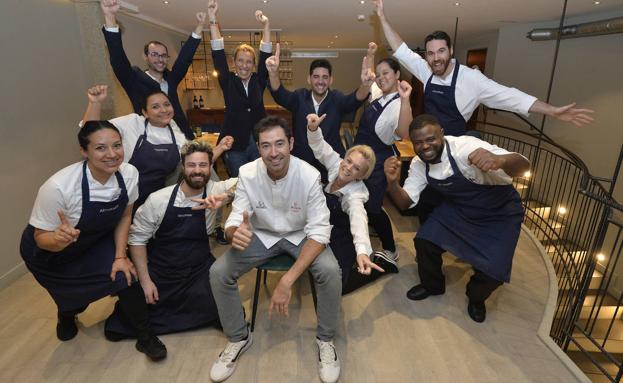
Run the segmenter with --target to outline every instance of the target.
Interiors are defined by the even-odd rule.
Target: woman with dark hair
[[[232,136],[234,140],[232,149],[223,155],[230,177],[237,177],[239,167],[258,158],[259,154],[253,133],[253,129],[256,123],[266,116],[263,100],[264,91],[267,85],[268,75],[265,61],[271,55],[270,30],[268,18],[260,11],[255,11],[256,20],[263,25],[263,33],[260,45],[259,65],[256,55],[254,48],[247,44],[241,44],[235,49],[233,58],[235,72],[230,72],[224,48],[224,43],[217,20],[218,4],[216,0],[208,0],[208,15],[210,27],[212,55],[215,68],[218,73],[218,81],[223,93],[225,108],[225,117],[219,141],[225,136]],[[258,64],[257,72],[253,71]]]
[[[136,277],[136,269],[126,255],[126,249],[131,219],[132,206],[138,197],[138,172],[134,166],[123,163],[124,149],[120,133],[109,121],[87,121],[78,134],[81,154],[85,160],[66,167],[53,175],[40,187],[28,224],[21,237],[20,252],[26,265],[38,281],[50,294],[58,307],[57,338],[65,342],[76,336],[78,330],[75,320],[77,314],[84,311],[90,303],[111,294],[118,294],[120,306],[138,334],[136,349],[155,360],[164,358],[167,353],[166,348],[152,332],[148,321],[146,304],[140,285],[133,282]]]
[[[369,192],[369,199],[365,205],[369,221],[379,236],[384,250],[372,253],[371,259],[374,263],[377,257],[396,266],[398,258],[390,220],[387,214],[382,208],[384,195],[387,188],[387,181],[385,177],[383,166],[386,159],[399,153],[394,145],[395,141],[408,137],[408,130],[412,117],[409,99],[412,88],[407,82],[399,80],[400,76],[400,68],[398,62],[390,57],[380,61],[376,67],[376,83],[382,92],[382,95],[370,103],[365,109],[354,141],[355,145],[367,145],[373,148],[376,155],[376,163],[371,175],[365,182],[367,188]],[[374,61],[368,57],[368,62]]]
[[[142,115],[132,114],[111,119],[111,123],[118,128],[123,138],[123,145],[125,152],[123,160],[135,166],[139,172],[139,196],[134,206],[135,211],[151,193],[166,186],[169,176],[177,177],[176,171],[180,162],[180,149],[188,141],[173,119],[174,111],[168,96],[161,91],[152,91],[147,93],[141,103]],[[97,85],[87,90],[89,103],[82,121],[97,120],[101,118],[101,105],[107,97],[107,85]],[[214,150],[215,158],[219,157],[221,153],[231,147],[232,137],[226,137]],[[176,179],[172,178],[171,184],[175,183]]]

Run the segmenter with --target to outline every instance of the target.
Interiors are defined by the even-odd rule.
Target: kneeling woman
[[[308,121],[307,139],[315,157],[327,168],[329,181],[325,189],[325,195],[330,212],[330,222],[333,226],[331,233],[330,246],[340,266],[342,273],[342,293],[346,294],[382,275],[386,271],[370,260],[370,255],[372,251],[368,230],[368,220],[364,205],[367,201],[369,196],[368,191],[363,181],[369,177],[375,167],[376,157],[370,146],[362,145],[350,147],[343,160],[324,139],[319,126],[324,119],[326,115],[319,117],[313,113],[306,117]],[[378,259],[389,272],[398,272],[396,266],[379,258]],[[351,275],[351,270],[356,262],[359,275]]]
[[[134,166],[123,163],[124,149],[119,131],[107,121],[87,121],[79,131],[78,136],[80,151],[85,160],[62,169],[45,182],[39,190],[28,225],[22,235],[20,251],[26,265],[41,285],[46,288],[58,307],[57,337],[64,341],[72,339],[78,332],[74,316],[86,309],[89,304],[103,297],[113,294],[119,295],[119,304],[138,334],[136,348],[154,360],[166,357],[166,348],[152,332],[148,322],[147,307],[140,285],[132,282],[136,272],[132,263],[126,256],[126,247],[131,218],[132,205],[138,196],[138,172]]]

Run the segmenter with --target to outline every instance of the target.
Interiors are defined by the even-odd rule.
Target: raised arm
[[[555,118],[561,121],[571,123],[579,127],[592,123],[594,119],[589,115],[595,112],[590,109],[580,108],[576,108],[576,102],[560,107],[556,107],[539,100],[536,100],[530,108],[528,112],[535,113],[541,113]]]
[[[410,96],[412,91],[412,87],[409,83],[405,81],[401,81],[398,85],[398,90],[400,98],[401,103],[397,129],[396,130],[396,134],[403,139],[408,138],[409,126],[413,120],[412,113],[412,109],[410,103]]]
[[[275,54],[266,59],[266,66],[268,73],[271,91],[277,91],[281,84],[279,76],[279,69],[280,59],[279,60],[280,53],[280,45],[278,42],[276,45]]]
[[[399,183],[401,171],[401,162],[397,157],[393,156],[387,159],[384,163],[384,170],[388,184],[387,192],[389,193],[391,198],[400,210],[406,210],[413,202],[405,190],[401,187]]]
[[[371,0],[374,5],[376,14],[378,16],[386,38],[392,49],[396,51],[404,41],[394,30],[390,25],[385,16],[384,11],[383,0]]]
[[[261,42],[267,44],[271,42],[271,40],[270,36],[271,36],[269,20],[267,16],[265,16],[261,10],[256,10],[255,13],[255,17],[258,22],[263,26],[263,33],[262,37]]]
[[[211,40],[218,40],[222,38],[220,31],[219,25],[217,20],[218,6],[217,0],[208,0],[208,17],[210,28]]]
[[[87,90],[88,102],[86,110],[82,120],[83,122],[92,121],[97,121],[101,120],[101,114],[102,104],[107,97],[107,85],[97,85]]]
[[[120,8],[120,4],[119,0],[101,0],[100,3],[101,8],[104,15],[105,23],[105,28],[114,28],[118,27],[116,18],[116,14]]]
[[[326,117],[326,113],[319,117],[315,114],[307,114],[307,133],[308,143],[316,159],[331,173],[333,169],[337,168],[342,160],[337,152],[324,140],[322,132],[319,126]]]
[[[368,51],[367,55],[363,58],[362,62],[361,75],[361,84],[357,90],[356,97],[360,102],[366,99],[370,93],[371,87],[375,80],[374,66],[374,54],[377,48],[376,44],[374,42],[370,42],[368,46]]]
[[[132,69],[131,64],[125,53],[122,43],[121,35],[115,14],[119,11],[120,5],[120,0],[101,0],[100,5],[104,15],[105,23],[103,32],[109,55],[110,63],[117,78],[126,91],[133,87],[133,80],[135,75]]]
[[[202,12],[196,13],[196,18],[198,23],[196,28],[186,41],[180,50],[178,55],[172,67],[167,79],[170,83],[177,84],[185,77],[189,67],[192,65],[192,61],[196,51],[199,46],[206,20],[206,13]]]

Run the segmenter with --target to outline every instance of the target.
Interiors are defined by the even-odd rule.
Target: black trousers
[[[445,250],[433,243],[424,239],[414,238],[418,268],[418,272],[422,285],[430,292],[436,294],[440,294],[445,292],[445,277],[442,271],[442,255]],[[474,268],[474,273],[471,277],[466,288],[466,294],[471,302],[484,302],[496,288],[504,283],[495,279]]]
[[[395,243],[393,233],[391,222],[386,212],[381,209],[379,213],[373,213],[367,212],[368,218],[369,223],[374,229],[378,235],[384,250],[396,251]]]

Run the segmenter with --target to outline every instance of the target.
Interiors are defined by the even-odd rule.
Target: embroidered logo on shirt
[[[293,202],[290,208],[293,213],[299,213],[301,210],[301,206],[298,205],[297,202]]]
[[[99,213],[103,213],[112,211],[116,210],[119,206],[118,204],[113,207],[109,208],[104,208],[99,210]]]
[[[256,208],[261,209],[265,209],[267,208],[264,202],[263,201],[259,201],[257,204]]]

